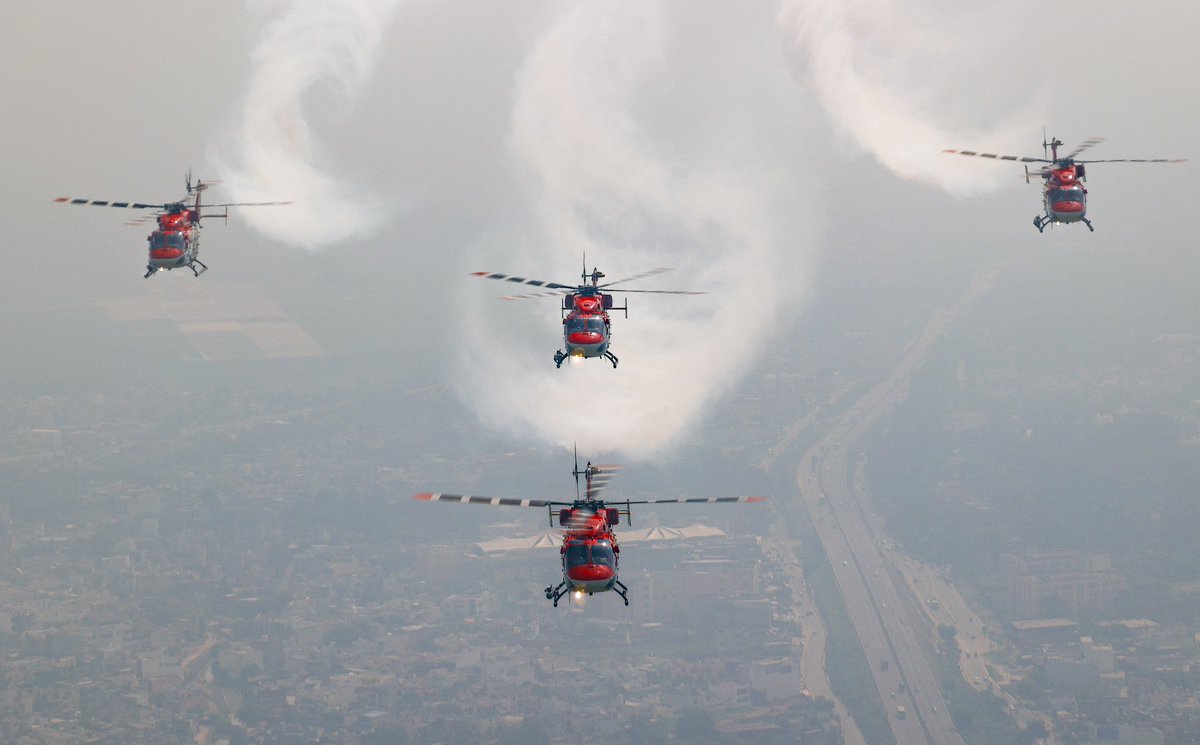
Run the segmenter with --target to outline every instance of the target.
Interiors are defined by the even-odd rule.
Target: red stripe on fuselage
[[[1053,203],[1052,206],[1052,210],[1056,213],[1078,213],[1083,211],[1084,205],[1080,202],[1068,201]]]
[[[573,332],[568,334],[568,340],[570,344],[589,345],[593,345],[602,343],[604,339],[603,334],[595,332]]]
[[[610,567],[603,565],[588,564],[590,565],[581,565],[568,568],[567,573],[569,578],[575,581],[582,582],[605,582],[613,578],[614,574],[614,570]]]

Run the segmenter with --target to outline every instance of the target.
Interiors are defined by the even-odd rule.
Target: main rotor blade
[[[678,503],[696,504],[709,503],[746,503],[763,502],[767,498],[759,496],[741,496],[739,497],[688,497],[644,500],[621,501],[622,504],[655,504]],[[614,499],[614,504],[618,502]]]
[[[614,288],[605,288],[607,292],[614,293],[618,292],[625,293],[667,294],[678,295],[697,295],[710,294],[706,291],[679,291],[657,290]]]
[[[1076,162],[1083,163],[1115,163],[1119,162],[1138,163],[1169,163],[1173,164],[1187,162],[1188,158],[1173,159],[1160,158],[1156,159],[1118,159],[1096,160],[1081,160]]]
[[[950,149],[946,149],[941,152],[948,154],[955,154],[997,160],[1021,162],[1032,163],[1036,162],[1045,163],[1050,163],[1050,160],[1023,156],[1005,155],[966,150]]]
[[[275,201],[271,202],[232,203],[205,204],[201,205],[205,208],[230,207],[261,206],[278,206],[295,204],[291,201]]]
[[[99,200],[80,198],[60,197],[53,200],[54,202],[59,203],[75,205],[86,205],[106,207],[138,209],[164,209],[165,204],[153,204],[123,201]]]
[[[486,272],[472,272],[470,275],[483,278],[529,285],[549,289],[559,289],[574,290],[578,289],[578,285],[570,285],[540,280],[524,278],[500,273]]]
[[[537,293],[533,293],[518,295],[501,296],[505,300],[518,300],[549,297],[562,297],[572,294],[574,289],[569,290],[561,290]]]
[[[674,270],[671,268],[662,267],[653,269],[622,279],[613,281],[596,286],[599,288],[607,288],[619,284],[633,281],[658,274],[668,272]]]
[[[1068,160],[1074,159],[1078,155],[1103,141],[1104,137],[1092,137],[1087,139],[1082,143],[1073,151],[1064,157]]]
[[[528,499],[503,498],[441,493],[417,493],[413,498],[417,500],[439,502],[449,502],[467,504],[484,504],[496,506],[545,507],[551,505],[558,505],[567,506],[571,503]]]

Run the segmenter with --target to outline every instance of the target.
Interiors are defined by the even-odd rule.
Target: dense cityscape
[[[845,496],[814,494],[812,521],[797,517],[795,488],[786,482],[799,448],[828,464],[837,420],[873,422],[853,400],[890,402],[887,396],[820,380],[816,367],[763,374],[726,403],[728,428],[710,427],[711,462],[727,462],[723,479],[706,478],[694,463],[639,483],[635,468],[622,477],[640,497],[673,482],[681,494],[747,484],[771,497],[766,506],[647,513],[623,531],[622,577],[633,593],[629,609],[610,596],[583,597],[553,610],[537,590],[557,572],[556,533],[539,514],[413,504],[408,496],[433,484],[511,489],[534,473],[552,489],[567,488],[561,452],[501,450],[502,439],[459,431],[462,458],[413,446],[429,440],[415,411],[448,404],[440,388],[413,388],[386,408],[359,385],[293,392],[178,391],[155,402],[181,419],[141,419],[146,403],[131,388],[7,399],[3,408],[6,503],[2,510],[0,641],[7,659],[2,716],[5,740],[25,745],[60,742],[302,743],[583,742],[599,733],[612,742],[871,742],[904,738],[906,724],[948,715],[963,742],[1168,744],[1196,742],[1200,732],[1198,628],[1179,615],[1139,616],[1129,594],[1149,581],[1105,551],[1069,545],[1015,546],[950,566],[924,563],[882,524],[888,495],[870,484],[857,457],[852,482],[882,563],[867,580],[894,579],[898,610],[932,668],[940,703],[921,702],[922,687],[882,681],[905,662],[870,659],[836,587],[846,581],[817,538],[824,524],[848,531]],[[954,503],[977,513],[981,497],[959,489]],[[831,402],[824,422],[811,415],[817,395]],[[781,391],[802,389],[785,407],[770,406]]]

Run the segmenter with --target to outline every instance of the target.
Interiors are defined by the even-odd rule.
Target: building
[[[1001,556],[1001,567],[1007,581],[1009,609],[1014,616],[1026,618],[1039,617],[1048,614],[1058,614],[1077,617],[1081,614],[1102,614],[1112,612],[1117,594],[1126,587],[1124,576],[1112,570],[1108,555],[1104,553],[1071,551],[1027,551],[1006,553]]]
[[[1113,611],[1117,594],[1126,587],[1123,575],[1113,572],[1074,572],[1041,576],[1025,575],[1009,578],[1009,602],[1011,611],[1016,615],[1024,617],[1036,617],[1048,612],[1077,617],[1083,613],[1109,613]]]

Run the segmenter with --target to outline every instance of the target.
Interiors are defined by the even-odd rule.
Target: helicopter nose
[[[603,335],[596,332],[585,332],[573,332],[568,335],[568,341],[572,344],[584,346],[600,344],[603,340]]]
[[[1071,201],[1055,202],[1052,207],[1054,212],[1065,214],[1082,213],[1084,209],[1082,202]]]
[[[614,575],[614,569],[608,566],[595,564],[586,564],[568,568],[568,575],[570,579],[577,582],[596,583],[605,583],[612,579]]]
[[[183,249],[175,247],[165,247],[150,249],[150,259],[157,261],[173,261],[178,259],[184,254]]]

